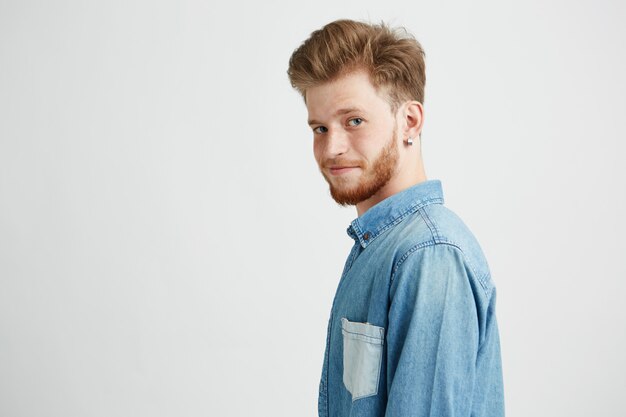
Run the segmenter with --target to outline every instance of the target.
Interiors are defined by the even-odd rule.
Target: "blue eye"
[[[323,126],[319,126],[315,128],[312,130],[316,133],[325,133],[329,130],[325,127]]]
[[[363,121],[363,119],[359,118],[353,118],[348,121],[348,124],[352,126],[356,126],[360,125]]]

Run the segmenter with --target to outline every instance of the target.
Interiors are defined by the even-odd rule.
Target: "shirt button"
[[[367,240],[368,240],[370,236],[369,233],[370,232],[366,232],[363,236],[364,239]]]

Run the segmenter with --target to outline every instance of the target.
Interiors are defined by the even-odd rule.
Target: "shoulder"
[[[430,204],[420,208],[406,223],[403,228],[402,238],[398,242],[397,254],[391,280],[401,271],[419,269],[421,264],[428,262],[441,268],[450,263],[460,263],[464,265],[471,280],[475,280],[482,288],[486,295],[490,294],[494,287],[492,280],[488,263],[477,238],[461,218],[454,212],[442,204]]]

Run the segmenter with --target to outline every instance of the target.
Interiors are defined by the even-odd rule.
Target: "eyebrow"
[[[338,116],[353,112],[364,112],[363,110],[357,107],[348,107],[350,108],[345,108],[337,110],[333,116]],[[309,125],[318,124],[322,124],[322,123],[318,121],[313,119],[309,119],[308,122]]]

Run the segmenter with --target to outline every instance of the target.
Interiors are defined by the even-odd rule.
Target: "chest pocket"
[[[343,340],[343,383],[352,396],[352,401],[369,396],[377,394],[381,369],[384,338],[384,328],[367,323],[353,322],[341,317]]]

